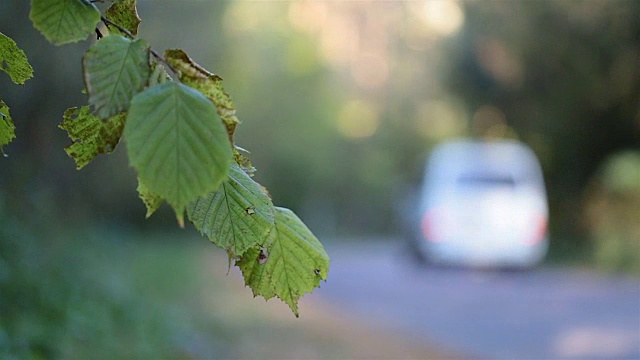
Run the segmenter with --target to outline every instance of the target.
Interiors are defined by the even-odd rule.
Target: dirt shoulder
[[[215,312],[225,314],[225,319],[236,328],[237,336],[234,353],[238,358],[285,359],[457,359],[463,356],[416,338],[411,338],[397,332],[388,324],[378,323],[370,319],[357,318],[331,304],[324,302],[312,294],[308,294],[300,300],[300,318],[296,318],[285,304],[276,299],[272,299],[266,302],[260,297],[254,298],[249,289],[243,286],[243,280],[240,273],[233,267],[225,277],[227,259],[219,254],[208,253],[203,256],[203,266],[209,274],[223,277],[215,281],[217,286],[208,290],[208,306]]]

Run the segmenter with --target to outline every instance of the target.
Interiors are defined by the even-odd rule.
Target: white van
[[[520,142],[502,140],[487,142],[483,141],[459,140],[441,144],[429,155],[419,196],[419,217],[414,221],[416,248],[422,257],[431,263],[477,267],[507,267],[524,268],[531,267],[542,261],[548,250],[548,206],[544,182],[540,164],[532,150]]]

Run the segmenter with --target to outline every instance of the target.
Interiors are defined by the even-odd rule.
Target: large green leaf
[[[253,294],[262,296],[266,299],[276,296],[288,304],[295,315],[299,316],[297,304],[300,297],[318,287],[320,280],[326,280],[328,272],[330,260],[322,245],[305,225],[291,210],[276,207],[276,224],[277,236],[270,247],[255,247],[247,251],[241,260],[237,262],[244,276],[246,285],[252,288]]]
[[[67,43],[75,42],[86,39],[90,34],[94,33],[97,24],[100,20],[100,14],[97,8],[93,4],[86,0],[31,0],[30,18],[35,28],[39,30],[50,42],[56,45],[61,45]]]
[[[139,178],[147,187],[149,191],[165,199],[175,210],[179,223],[183,226],[183,217],[186,206],[198,197],[218,188],[228,174],[231,158],[231,147],[223,126],[212,103],[198,91],[176,82],[166,82],[152,87],[136,95],[131,102],[124,132],[127,143],[130,163],[138,172]]]
[[[188,206],[188,214],[189,218],[200,232],[204,234],[216,245],[227,250],[231,256],[242,256],[248,248],[259,246],[267,246],[271,233],[274,233],[274,208],[270,198],[255,181],[250,178],[235,162],[231,167],[228,177],[217,190],[200,197]]]
[[[68,132],[68,136],[73,142],[73,144],[65,148],[65,152],[76,161],[77,169],[81,169],[85,166],[99,154],[107,154],[114,151],[121,137],[126,117],[126,113],[120,113],[106,120],[104,120],[91,114],[91,110],[89,106],[85,106],[79,109],[74,107],[66,110],[63,117],[63,122],[59,127]]]
[[[0,99],[0,152],[4,153],[2,147],[10,143],[15,137],[15,127],[10,115],[9,111],[9,107]]]
[[[30,79],[33,75],[33,69],[29,63],[26,55],[17,45],[14,40],[0,32],[0,69],[8,74],[13,82],[16,84],[24,84],[26,80]]]
[[[87,52],[83,58],[84,77],[89,97],[89,102],[94,105],[96,114],[103,119],[127,110],[132,97],[144,88],[148,81],[150,75],[149,54],[149,46],[143,39],[132,40],[118,35],[106,36],[94,44]]]
[[[219,114],[225,125],[231,141],[233,141],[233,136],[236,127],[239,122],[236,116],[236,110],[231,98],[224,89],[222,78],[209,72],[193,61],[183,50],[177,49],[165,50],[165,58],[172,68],[178,72],[181,82],[198,90],[205,94],[216,106]]]
[[[131,33],[131,35],[137,36],[138,27],[141,21],[138,15],[136,5],[136,0],[119,0],[111,5],[107,10],[105,14],[107,19],[121,26]],[[126,35],[114,26],[109,26],[110,31],[116,34]]]

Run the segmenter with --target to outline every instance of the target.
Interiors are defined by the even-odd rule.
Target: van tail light
[[[433,239],[432,228],[432,217],[430,212],[425,212],[421,220],[421,231],[424,238],[430,241]]]
[[[422,234],[425,239],[430,242],[438,243],[444,241],[444,237],[439,237],[435,229],[437,225],[436,221],[442,220],[442,218],[438,216],[439,214],[435,210],[431,210],[424,213],[421,222],[421,228]]]
[[[539,216],[535,224],[536,228],[534,232],[532,237],[525,243],[528,245],[533,246],[540,243],[544,239],[546,238],[548,229],[548,220],[546,216]]]

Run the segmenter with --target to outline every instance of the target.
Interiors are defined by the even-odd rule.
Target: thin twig
[[[113,26],[123,33],[125,34],[132,39],[136,39],[136,36],[132,34],[129,30],[118,24],[110,20],[104,16],[101,16],[101,21],[108,27],[109,25]]]
[[[121,32],[128,36],[128,37],[132,39],[136,39],[137,37],[127,29],[120,25],[110,20],[104,16],[101,16],[101,21],[107,26],[113,26]],[[149,49],[151,55],[152,55],[160,62],[161,62],[170,69],[173,73],[177,75],[176,78],[179,82],[179,72],[172,66],[168,62],[168,61],[157,52],[153,49]]]

